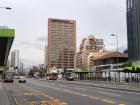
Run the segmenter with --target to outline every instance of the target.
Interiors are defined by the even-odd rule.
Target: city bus
[[[47,73],[47,80],[54,80],[58,79],[58,73],[57,72],[53,72],[51,73]]]

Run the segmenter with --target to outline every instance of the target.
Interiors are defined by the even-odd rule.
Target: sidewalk
[[[1,81],[0,83],[0,105],[15,105],[15,102],[14,102],[12,97],[9,92],[5,89],[4,85]]]
[[[122,83],[124,84],[120,83],[108,82],[99,81],[89,80],[79,80],[73,81],[61,80],[57,80],[57,82],[71,84],[81,85],[86,86],[96,87],[109,89],[118,90],[124,91],[135,92],[140,93],[140,84],[135,84],[137,83],[134,84],[130,83],[132,84],[125,83],[127,84]]]

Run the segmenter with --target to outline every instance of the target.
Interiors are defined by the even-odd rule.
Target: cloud
[[[19,42],[21,43],[17,43],[13,45],[13,48],[20,48],[25,49],[34,48],[39,50],[43,50],[45,45],[47,45],[45,43],[33,42]]]
[[[23,42],[16,44],[12,49],[12,50],[15,49],[19,49],[20,60],[21,59],[22,59],[24,64],[28,67],[30,67],[32,65],[37,65],[44,62],[44,48],[45,44],[41,43],[33,42]]]
[[[109,46],[105,46],[105,49],[111,51],[116,51],[117,49],[117,45],[112,43],[112,44],[107,45]],[[119,45],[118,47],[118,51],[122,52],[127,49],[127,45],[125,44],[123,45]]]
[[[47,43],[47,37],[43,37],[45,36],[41,37],[38,37],[36,40],[39,42]]]
[[[43,60],[44,56],[43,50],[39,49],[37,47],[33,47],[29,48],[31,47],[28,48],[20,49],[20,56],[21,54],[20,58],[22,59],[23,57],[24,61],[28,61],[26,62],[28,65],[28,62],[31,62],[29,64],[31,64],[36,65],[42,63],[43,63],[44,58]]]

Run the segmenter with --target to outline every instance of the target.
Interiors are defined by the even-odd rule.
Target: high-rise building
[[[24,69],[24,64],[20,58],[19,67],[19,71],[22,71],[23,73]]]
[[[128,48],[128,56],[129,60],[132,60],[140,63],[140,0],[127,0],[127,32]]]
[[[78,69],[79,68],[83,67],[84,62],[83,61],[83,55],[82,57],[83,53],[84,46],[86,39],[87,38],[83,38],[82,42],[80,43],[80,47],[78,52],[76,54],[76,61],[75,65]]]
[[[19,68],[19,50],[13,50],[12,52],[11,50],[10,57],[10,65],[11,67],[15,67]]]
[[[103,39],[98,39],[93,36],[95,35],[89,35],[88,37],[83,39],[80,45],[80,49],[76,56],[76,67],[87,67],[88,65],[87,58],[88,60],[89,53],[94,52],[98,52],[105,49],[102,48],[104,48],[104,44]]]
[[[76,51],[76,20],[72,20],[58,19],[49,18],[48,21],[48,68],[50,69],[56,67],[54,68],[61,69],[66,69],[64,68],[70,69],[74,69],[74,59]]]

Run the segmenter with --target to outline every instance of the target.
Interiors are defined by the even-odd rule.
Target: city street
[[[28,78],[27,83],[20,83],[19,85],[18,81],[16,81],[13,83],[5,83],[5,86],[8,91],[12,94],[17,105],[52,105],[49,103],[52,103],[54,99],[58,104],[56,105],[112,105],[139,105],[140,103],[140,99],[139,101],[140,94],[138,93],[128,92],[116,90],[112,90],[101,88],[85,86],[80,85],[70,84],[60,83],[56,81],[52,81],[33,79],[29,79]]]
[[[0,105],[140,105],[140,0],[13,0],[1,0],[0,9],[0,84]]]

